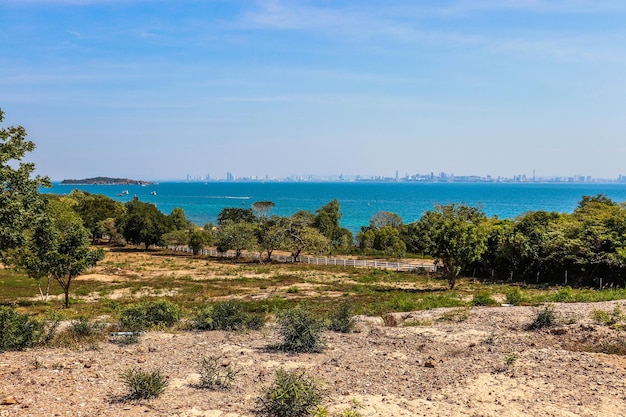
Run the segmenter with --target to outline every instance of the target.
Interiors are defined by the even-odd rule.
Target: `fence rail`
[[[271,260],[276,262],[291,263],[299,263],[317,265],[329,265],[349,267],[371,268],[410,272],[417,271],[422,272],[437,272],[437,265],[430,263],[392,262],[385,260],[363,260],[344,258],[300,256],[296,258],[291,256],[279,255],[272,255]],[[229,258],[234,258],[236,254],[235,251],[220,252],[214,249],[203,249],[199,251],[199,255]],[[168,249],[181,252],[192,253],[191,247],[183,246],[168,246]],[[245,253],[246,258],[260,259],[260,253]]]

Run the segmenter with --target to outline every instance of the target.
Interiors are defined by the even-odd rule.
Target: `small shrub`
[[[11,350],[21,350],[31,346],[38,342],[42,336],[44,329],[44,325],[29,315],[20,313],[11,307],[0,306],[0,352]]]
[[[482,345],[483,344],[490,345],[495,345],[499,340],[503,339],[503,337],[493,333],[481,340]]]
[[[508,368],[508,366],[512,366],[519,358],[519,354],[516,352],[513,352],[506,354],[504,358],[505,364]]]
[[[175,324],[180,318],[180,307],[176,304],[166,300],[159,300],[145,304],[147,324],[151,327],[157,327],[162,326],[169,327]]]
[[[355,325],[355,321],[352,315],[352,306],[347,302],[343,302],[337,309],[330,317],[330,323],[329,330],[342,333],[349,333],[353,330]]]
[[[260,315],[252,314],[245,312],[242,304],[234,301],[226,301],[205,307],[198,312],[193,322],[193,327],[199,330],[228,330],[226,331],[248,329],[253,330],[257,330],[263,327],[264,323],[264,319]]]
[[[234,370],[231,366],[224,366],[220,363],[221,357],[209,356],[201,360],[199,364],[200,382],[198,386],[199,388],[215,390],[220,389],[229,389],[234,381],[238,372]]]
[[[553,306],[547,305],[542,308],[536,311],[535,317],[531,323],[526,326],[527,330],[536,330],[544,328],[550,327],[556,324],[557,320],[557,315],[555,311]]]
[[[105,325],[101,323],[93,322],[87,317],[79,317],[78,319],[72,320],[67,328],[54,340],[53,344],[60,346],[69,347],[88,344],[91,348],[97,346],[97,343],[104,338],[104,333]]]
[[[279,332],[283,339],[283,343],[278,346],[278,349],[285,351],[305,353],[310,352],[321,352],[324,347],[321,337],[323,331],[328,327],[326,321],[317,317],[307,308],[302,304],[297,305],[278,314]]]
[[[319,382],[308,376],[304,372],[290,371],[286,371],[282,369],[278,369],[275,374],[273,383],[265,389],[262,395],[258,400],[258,410],[260,415],[270,417],[303,417],[311,415],[321,403],[323,396],[323,391]]]
[[[513,288],[508,289],[505,294],[505,302],[508,304],[514,305],[518,305],[525,301],[526,297],[524,293],[520,288],[516,287],[511,287]]]
[[[487,306],[496,305],[497,303],[493,298],[490,292],[485,291],[481,291],[473,295],[472,299],[471,304],[475,306]]]
[[[152,301],[154,302],[130,305],[122,310],[119,321],[120,325],[123,329],[135,332],[144,331],[150,328],[161,327],[169,327],[176,323],[180,317],[180,306],[166,300]]]
[[[63,317],[60,312],[50,310],[45,313],[43,320],[41,322],[43,330],[42,329],[41,343],[46,344],[51,342],[54,338],[56,334],[58,328]]]
[[[619,305],[616,305],[612,312],[597,309],[593,309],[592,314],[592,319],[598,323],[603,324],[609,326],[614,326],[620,322],[626,320],[626,315],[622,311]]]
[[[287,293],[291,294],[295,294],[300,292],[300,289],[297,287],[291,287],[287,289]]]
[[[121,379],[125,384],[129,392],[126,398],[131,400],[140,399],[149,399],[159,397],[164,391],[168,384],[167,378],[161,374],[160,370],[146,371],[136,368],[132,368],[121,373]]]
[[[73,320],[70,324],[69,328],[77,337],[84,338],[90,338],[98,335],[102,333],[104,329],[104,324],[90,321],[90,319],[86,317],[80,317],[76,320]]]

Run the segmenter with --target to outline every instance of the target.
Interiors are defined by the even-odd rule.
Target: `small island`
[[[98,177],[82,179],[66,179],[60,182],[61,185],[150,185],[154,183],[147,181],[136,180],[121,178]]]

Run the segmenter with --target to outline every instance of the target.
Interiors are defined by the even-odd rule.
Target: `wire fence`
[[[407,272],[437,272],[437,267],[434,263],[412,262],[393,262],[386,260],[371,259],[365,260],[335,257],[323,257],[299,256],[296,258],[289,256],[277,254],[277,255],[272,254],[270,261],[288,263],[298,263],[316,265],[330,265],[348,267],[383,269]],[[202,249],[197,253],[201,255],[214,257],[231,258],[236,257],[236,252],[232,251],[220,252],[214,249]],[[192,249],[187,246],[168,246],[168,249],[180,252],[192,253]],[[251,253],[245,252],[245,258],[261,259],[262,254],[256,253]],[[267,259],[264,255],[262,259]]]

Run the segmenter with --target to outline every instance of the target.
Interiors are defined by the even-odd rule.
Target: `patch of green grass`
[[[452,307],[458,307],[465,306],[466,303],[464,302],[456,291],[447,291],[442,293],[436,294],[428,295],[422,298],[419,302],[419,310],[428,310],[437,308]]]
[[[0,292],[0,304],[9,304],[14,303],[18,298],[35,297],[40,295],[37,287],[37,282],[34,278],[29,278],[25,273],[21,273],[11,269],[5,268],[7,269],[0,269],[0,288],[3,288]],[[62,290],[56,281],[52,281],[50,294],[53,295],[61,294]],[[42,278],[41,284],[45,293],[46,280]]]
[[[418,310],[420,304],[415,294],[400,292],[394,294],[388,302],[388,306],[391,311],[402,312],[406,312]]]
[[[498,304],[496,300],[495,300],[490,292],[486,290],[482,290],[475,293],[470,303],[475,306],[492,306]]]

